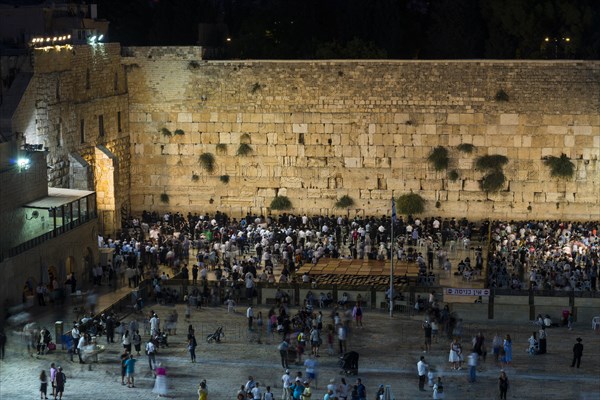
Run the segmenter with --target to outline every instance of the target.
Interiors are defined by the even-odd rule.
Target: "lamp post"
[[[571,41],[571,37],[554,37],[548,36],[544,38],[543,48],[544,46],[547,57],[548,53],[549,46],[553,46],[554,52],[554,59],[559,59],[559,47],[561,48],[561,52],[564,58],[568,58],[568,53],[567,49]]]

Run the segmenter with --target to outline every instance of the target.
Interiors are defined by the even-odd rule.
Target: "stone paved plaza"
[[[177,335],[169,338],[170,347],[159,350],[157,359],[167,366],[172,398],[196,400],[198,383],[203,379],[207,380],[210,399],[234,399],[239,388],[251,374],[264,387],[269,384],[279,399],[281,391],[280,378],[283,372],[275,342],[263,337],[263,343],[249,342],[246,329],[245,306],[239,306],[236,313],[228,314],[225,307],[207,308],[192,312],[191,323],[196,327],[198,364],[190,363],[185,342],[188,322],[184,320],[184,305],[176,305],[179,316]],[[531,357],[526,354],[527,340],[534,327],[529,323],[515,325],[470,321],[468,315],[461,315],[465,322],[463,340],[465,352],[471,335],[480,329],[484,332],[489,350],[494,333],[509,334],[513,337],[513,365],[506,369],[511,384],[508,395],[510,399],[600,399],[600,335],[595,335],[588,320],[576,323],[573,332],[563,328],[548,329],[548,354]],[[145,355],[140,355],[137,367],[136,389],[120,385],[119,366],[120,343],[108,345],[106,352],[100,355],[98,364],[86,365],[70,362],[66,351],[58,350],[44,356],[29,356],[18,335],[10,331],[6,357],[0,364],[0,399],[39,399],[39,373],[44,367],[47,371],[52,361],[62,366],[68,378],[64,399],[144,399],[157,398],[151,392],[154,381]],[[419,392],[415,364],[423,353],[421,348],[423,333],[421,328],[422,316],[395,315],[391,318],[385,312],[365,310],[364,328],[352,328],[347,349],[360,353],[359,374],[366,386],[368,398],[373,398],[379,384],[390,385],[394,399],[432,399],[432,391]],[[447,399],[498,399],[497,380],[501,368],[490,358],[481,365],[477,383],[468,383],[468,370],[452,371],[448,362],[449,340],[443,338],[425,358],[443,378]],[[339,382],[338,356],[329,356],[323,350],[319,362],[318,388],[313,391],[313,398],[321,399],[325,392],[324,387],[333,377]],[[570,368],[572,347],[577,337],[581,337],[585,348],[581,369]],[[53,331],[53,321],[60,318],[69,321],[72,317],[62,311],[49,308],[37,319]],[[203,339],[219,325],[224,325],[226,336],[221,344],[209,344]],[[101,307],[122,295],[124,289],[101,296],[99,303]],[[149,306],[145,310],[154,309],[164,321],[172,306]],[[255,313],[262,311],[264,316],[269,310],[265,307],[257,307]],[[292,374],[302,368],[295,365],[291,370]],[[329,309],[323,313],[328,321]],[[124,320],[134,318],[133,313]]]

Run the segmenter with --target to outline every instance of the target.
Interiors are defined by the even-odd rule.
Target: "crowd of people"
[[[394,225],[394,250],[391,245],[391,217],[369,217],[315,216],[284,214],[278,217],[250,215],[238,220],[220,212],[212,215],[169,213],[161,215],[144,211],[140,219],[131,217],[118,238],[99,237],[99,247],[114,248],[114,260],[105,267],[104,273],[109,281],[114,277],[125,280],[133,287],[144,277],[156,276],[159,264],[172,268],[174,274],[184,270],[193,281],[205,277],[209,271],[214,271],[217,280],[243,281],[249,271],[255,280],[269,282],[293,282],[301,280],[295,274],[296,269],[306,263],[316,263],[321,257],[389,260],[393,255],[399,260],[417,263],[419,267],[419,283],[430,284],[435,281],[434,261],[437,257],[440,268],[451,270],[448,252],[459,247],[468,248],[473,236],[483,240],[487,231],[487,222],[477,226],[465,219],[419,218],[398,218]],[[197,260],[189,266],[190,254]],[[209,298],[208,289],[201,292]],[[276,268],[278,272],[278,278],[273,274]],[[472,268],[468,264],[464,270]]]
[[[493,222],[491,229],[491,242],[488,257],[488,282],[490,287],[522,290],[526,289],[564,291],[596,291],[599,262],[600,242],[597,233],[599,222],[533,221],[513,221],[509,222]]]

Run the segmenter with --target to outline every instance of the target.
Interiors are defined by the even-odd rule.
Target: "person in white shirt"
[[[433,387],[433,399],[436,400],[440,400],[444,399],[444,392],[441,377],[438,377],[436,382]]]
[[[248,329],[251,330],[252,330],[253,324],[253,319],[254,315],[252,306],[249,306],[246,313],[247,318],[248,322]]]
[[[252,397],[253,395],[253,400],[262,400],[262,390],[261,390],[259,382],[256,382],[255,386],[251,389]]]
[[[153,336],[158,335],[160,328],[160,320],[156,314],[153,314],[153,316],[150,320],[150,327],[151,335]]]
[[[148,358],[150,370],[154,370],[154,365],[156,364],[156,360],[155,356],[156,352],[156,348],[153,342],[152,341],[148,341],[145,347],[146,352],[148,356]]]
[[[426,378],[427,378],[427,373],[428,365],[426,364],[424,356],[420,356],[420,360],[417,364],[418,373],[419,379],[419,390],[421,391],[425,391],[424,387]]]
[[[292,398],[292,394],[290,391],[291,378],[289,374],[289,370],[287,368],[281,379],[283,388],[281,400],[291,400]]]
[[[82,353],[84,349],[87,344],[84,335],[81,335],[78,342],[77,347],[77,351],[79,358],[79,363],[83,364],[84,362],[82,358]]]

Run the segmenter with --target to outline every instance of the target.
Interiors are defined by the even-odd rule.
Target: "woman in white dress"
[[[462,358],[461,359],[462,348],[457,338],[454,338],[450,346],[449,358],[449,362],[454,364],[453,365],[452,369],[457,370],[461,368],[460,365]]]
[[[156,377],[155,384],[152,393],[158,394],[159,397],[168,396],[168,389],[166,375],[166,368],[159,362],[157,367],[155,371]]]

